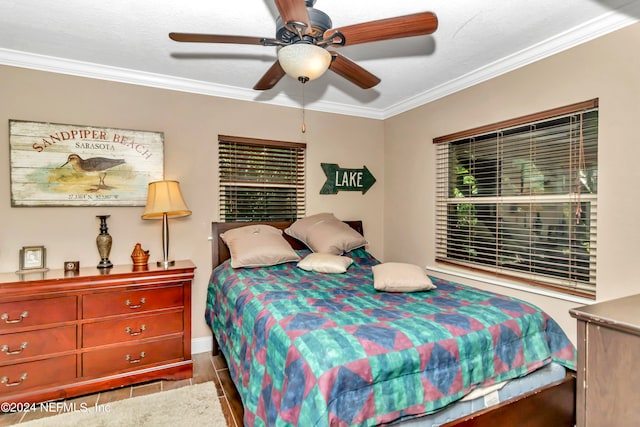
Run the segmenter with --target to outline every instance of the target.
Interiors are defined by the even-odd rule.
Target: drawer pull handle
[[[140,363],[142,360],[146,355],[145,351],[141,352],[139,358],[137,359],[133,359],[132,360],[131,355],[127,354],[125,357],[126,360],[131,364],[133,364]]]
[[[146,330],[146,325],[144,324],[143,323],[138,331],[133,331],[130,327],[126,327],[125,330],[126,334],[127,332],[131,337],[136,336],[143,334],[141,333]]]
[[[9,382],[9,378],[5,376],[0,379],[0,383],[4,384],[7,387],[11,387],[18,386],[24,382],[27,378],[27,373],[23,373],[18,381],[13,382]]]
[[[22,322],[24,318],[28,317],[28,311],[25,311],[21,313],[19,318],[17,319],[9,320],[9,314],[7,313],[3,313],[0,317],[6,324],[13,324]]]
[[[16,355],[22,353],[23,351],[27,346],[27,342],[23,342],[17,350],[10,350],[8,345],[2,345],[2,347],[0,347],[0,351],[5,353],[7,355]]]
[[[146,298],[142,297],[144,298],[141,298],[139,303],[140,304],[132,305],[130,300],[128,298],[125,302],[126,305],[131,309],[136,309],[142,307],[142,305],[146,302]]]

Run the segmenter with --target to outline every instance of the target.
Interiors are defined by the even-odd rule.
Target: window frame
[[[598,99],[590,100],[519,117],[450,134],[432,139],[436,149],[436,235],[435,248],[436,262],[448,264],[485,275],[487,274],[536,287],[549,289],[570,295],[594,299],[596,290],[596,252],[595,248],[597,223],[596,215],[597,209],[597,191],[593,194],[577,194],[577,203],[589,203],[590,211],[589,224],[590,240],[593,244],[593,254],[589,256],[589,283],[567,279],[554,279],[529,271],[524,273],[502,267],[497,259],[493,265],[489,262],[484,265],[471,261],[467,262],[448,254],[455,236],[449,236],[453,226],[447,223],[450,208],[456,203],[449,192],[450,188],[451,166],[448,150],[453,143],[459,143],[464,140],[495,133],[498,134],[502,130],[524,126],[553,120],[560,117],[578,114],[598,109]],[[566,194],[537,196],[532,195],[520,196],[519,202],[534,199],[539,202],[550,203],[556,200],[568,203],[576,202],[572,198],[574,194],[570,189]],[[513,202],[517,198],[503,197],[498,188],[495,197],[470,197],[471,203],[496,203],[496,209]],[[502,238],[495,237],[497,246],[506,243]],[[496,179],[497,187],[502,187],[501,181]],[[496,225],[501,219],[496,212]],[[529,263],[529,270],[534,266]],[[474,243],[479,242],[471,238]],[[496,142],[496,147],[501,143]]]

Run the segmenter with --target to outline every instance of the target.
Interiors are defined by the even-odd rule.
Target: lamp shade
[[[175,181],[158,181],[149,183],[148,188],[148,194],[146,206],[141,219],[161,219],[165,213],[171,217],[179,217],[191,215],[191,210],[187,207],[180,190],[179,182]]]
[[[302,43],[297,43],[281,47],[278,52],[278,59],[281,66],[288,75],[299,80],[313,80],[321,76],[328,68],[331,62],[331,55],[326,49],[312,44]]]

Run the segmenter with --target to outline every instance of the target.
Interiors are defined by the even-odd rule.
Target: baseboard
[[[193,338],[191,345],[192,354],[196,354],[200,353],[211,352],[212,350],[212,337],[201,337],[199,338]]]

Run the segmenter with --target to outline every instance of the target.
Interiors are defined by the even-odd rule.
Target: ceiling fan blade
[[[410,37],[429,34],[433,33],[438,27],[438,21],[436,15],[431,12],[423,12],[419,13],[373,21],[327,30],[324,34],[324,39],[333,39],[337,44],[350,45],[399,38]]]
[[[332,56],[332,61],[329,67],[329,69],[346,79],[364,89],[368,89],[374,87],[380,82],[379,78],[344,56],[334,51],[329,51]]]
[[[225,35],[203,34],[187,33],[180,33],[172,32],[168,34],[172,40],[180,42],[189,42],[212,43],[246,44],[265,45],[270,45],[270,39],[258,37]]]
[[[255,85],[253,88],[255,90],[268,90],[274,87],[280,80],[285,74],[285,73],[280,64],[277,60],[267,71]]]
[[[283,23],[286,25],[291,22],[300,23],[304,24],[307,30],[310,30],[310,23],[308,11],[304,0],[275,0],[275,4],[280,14]]]

